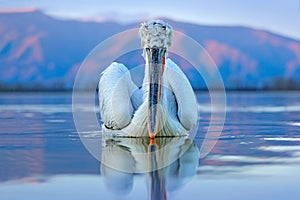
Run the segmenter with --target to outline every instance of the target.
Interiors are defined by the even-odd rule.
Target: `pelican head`
[[[141,27],[139,30],[139,35],[141,39],[141,43],[143,50],[143,55],[146,61],[145,78],[148,84],[147,88],[148,94],[148,117],[147,121],[148,125],[148,131],[151,138],[154,138],[156,133],[158,132],[158,120],[157,118],[160,107],[162,91],[162,76],[164,72],[164,67],[168,48],[169,48],[172,43],[173,39],[173,31],[172,27],[165,22],[161,20],[153,20],[148,22],[142,23]]]

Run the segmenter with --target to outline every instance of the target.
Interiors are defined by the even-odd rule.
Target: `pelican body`
[[[173,40],[173,31],[171,26],[160,20],[154,20],[142,24],[139,33],[143,50],[143,56],[145,60],[145,73],[142,88],[138,88],[132,80],[130,73],[126,67],[122,64],[114,62],[103,72],[99,82],[99,101],[101,118],[104,124],[103,129],[105,133],[111,133],[118,136],[137,137],[174,136],[187,135],[188,131],[194,127],[197,123],[197,116],[198,116],[196,99],[192,88],[188,80],[182,71],[171,59],[167,58],[167,51]]]

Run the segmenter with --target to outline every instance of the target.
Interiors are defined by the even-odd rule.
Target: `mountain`
[[[0,89],[71,89],[73,84],[76,73],[84,59],[97,44],[116,33],[139,26],[139,23],[124,25],[113,22],[93,22],[57,19],[46,15],[38,10],[26,10],[22,12],[0,12]],[[291,89],[300,88],[300,41],[275,34],[267,31],[244,27],[214,26],[205,26],[174,21],[165,19],[176,30],[184,32],[202,45],[207,51],[217,65],[219,69],[226,87],[230,89],[264,88]],[[195,88],[205,88],[204,82],[200,80],[191,78],[191,82]],[[140,63],[141,58],[136,56],[128,55],[133,59]],[[182,62],[185,68],[192,68],[186,63]],[[190,71],[189,77],[197,77]]]

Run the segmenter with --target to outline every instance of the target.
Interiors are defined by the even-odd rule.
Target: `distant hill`
[[[0,90],[11,89],[71,89],[77,71],[81,63],[91,50],[102,41],[114,34],[133,27],[138,27],[140,23],[124,25],[113,22],[90,22],[55,19],[37,10],[32,10],[24,12],[0,12]],[[200,43],[209,53],[219,68],[226,87],[230,89],[296,89],[300,88],[300,41],[265,31],[244,27],[206,26],[173,21],[166,19],[175,29],[182,31]],[[195,88],[204,88],[205,86],[202,81],[190,80]]]

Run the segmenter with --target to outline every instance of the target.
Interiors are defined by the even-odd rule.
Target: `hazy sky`
[[[0,9],[31,7],[35,7],[40,9],[49,14],[65,18],[102,19],[112,19],[123,23],[132,22],[143,19],[160,16],[182,21],[200,24],[223,25],[241,25],[264,29],[300,39],[300,0],[205,0],[175,0],[171,1],[157,0],[80,0],[0,0]]]

